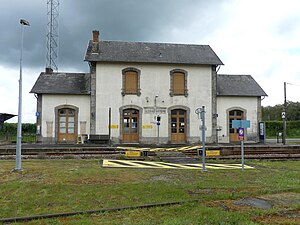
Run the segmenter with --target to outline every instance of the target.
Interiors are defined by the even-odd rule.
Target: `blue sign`
[[[244,139],[244,128],[238,128],[238,137],[240,141],[243,141]]]
[[[232,128],[250,128],[250,120],[232,120]]]
[[[238,136],[240,137],[244,137],[244,128],[239,128],[238,131]]]
[[[160,122],[157,122],[158,127],[160,124]]]

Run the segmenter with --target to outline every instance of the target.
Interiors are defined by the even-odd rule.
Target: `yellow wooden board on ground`
[[[139,151],[125,151],[125,156],[132,157],[137,157],[141,156],[141,152]]]
[[[159,147],[155,148],[151,147],[152,148],[148,147],[144,148],[140,147],[133,147],[127,146],[129,147],[123,146],[119,146],[116,148],[121,149],[122,149],[134,151],[134,150],[139,151],[147,150],[150,151],[184,151],[200,149],[203,147],[199,145],[194,145],[196,146],[192,146],[176,147],[168,147],[170,148]]]
[[[146,169],[144,168],[153,169],[195,169],[199,170],[202,169],[202,164],[178,164],[162,162],[144,161],[119,160],[115,160],[105,159],[102,162],[102,167],[107,168],[141,168]],[[210,163],[206,163],[206,169],[241,169],[243,165],[239,164],[222,164]],[[244,169],[254,169],[254,167],[246,165],[245,164]]]
[[[206,150],[206,156],[209,156],[207,157],[212,156],[220,156],[220,150]]]

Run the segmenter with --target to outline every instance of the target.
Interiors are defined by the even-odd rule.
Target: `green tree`
[[[281,114],[284,110],[284,108],[283,104],[278,104],[274,106],[270,106],[262,107],[262,117],[263,121],[282,121]],[[287,104],[287,111],[286,113],[288,122],[289,121],[296,121],[300,120],[300,102],[296,102],[288,101]]]

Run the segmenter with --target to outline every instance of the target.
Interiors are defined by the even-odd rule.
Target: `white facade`
[[[239,110],[243,113],[242,120],[250,120],[250,128],[245,129],[245,142],[258,142],[258,124],[261,112],[261,98],[256,96],[216,96],[216,102],[217,123],[214,129],[212,122],[213,114],[213,86],[212,82],[214,73],[211,66],[179,65],[168,64],[116,63],[112,64],[108,63],[97,63],[96,68],[96,133],[91,132],[91,95],[85,95],[43,94],[41,104],[41,124],[38,124],[38,131],[41,127],[40,133],[44,142],[58,142],[58,108],[70,108],[75,109],[76,115],[76,133],[75,139],[82,134],[97,134],[104,135],[111,134],[110,138],[113,143],[124,143],[122,133],[123,119],[122,117],[124,109],[134,108],[140,110],[139,127],[139,143],[172,143],[170,136],[171,116],[170,112],[174,109],[184,109],[186,112],[186,123],[185,127],[186,139],[185,143],[199,143],[200,139],[200,121],[195,111],[198,107],[205,106],[206,110],[206,142],[212,142],[213,130],[217,129],[217,142],[222,143],[228,143],[232,141],[230,137],[230,111]],[[132,94],[128,94],[122,95],[122,70],[127,68],[137,68],[140,72],[140,95]],[[170,96],[170,70],[179,69],[187,72],[187,89],[188,95]],[[157,118],[158,114],[161,118],[159,129],[159,140],[157,139],[158,133]]]
[[[77,131],[76,135],[89,133],[90,127],[90,119],[89,121],[90,113],[90,95],[58,95],[46,94],[48,95],[43,95],[41,117],[42,117],[41,130],[41,134],[47,142],[57,142],[57,133],[58,129],[57,118],[57,113],[55,109],[59,107],[64,108],[77,108],[76,123]]]
[[[140,127],[140,142],[147,143],[155,142],[158,134],[158,128],[156,124],[156,116],[160,114],[161,120],[159,129],[160,143],[167,143],[169,140],[169,118],[168,110],[172,107],[184,107],[188,108],[187,123],[187,141],[191,143],[199,141],[199,126],[200,122],[194,110],[202,106],[206,106],[206,111],[207,137],[210,137],[212,133],[211,119],[212,95],[212,66],[177,65],[143,64],[113,64],[97,63],[96,72],[96,133],[103,134],[108,134],[109,125],[109,119],[108,112],[111,107],[111,136],[114,141],[118,142],[122,142],[122,114],[121,107],[131,108],[131,106],[139,107],[142,111],[142,115]],[[126,95],[122,96],[122,70],[129,67],[141,70],[140,79],[140,83],[141,95]],[[170,71],[176,69],[181,69],[187,71],[187,82],[188,96],[170,96]]]
[[[218,96],[217,99],[218,123],[220,130],[218,133],[218,142],[223,143],[230,143],[229,134],[230,129],[229,124],[229,111],[234,110],[239,110],[243,112],[243,120],[250,120],[250,128],[245,129],[245,141],[251,142],[252,141],[257,142],[258,125],[261,105],[260,102],[261,101],[260,97],[256,97],[224,96]]]

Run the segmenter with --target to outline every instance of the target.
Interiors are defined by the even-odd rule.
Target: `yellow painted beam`
[[[104,159],[103,162],[102,167],[115,168],[148,168],[175,169],[202,169],[202,164],[178,164],[162,162],[144,161],[140,161],[120,160],[116,160]],[[239,164],[215,164],[210,163],[206,164],[206,169],[241,169],[243,165]],[[244,169],[254,169],[254,167],[249,166],[245,165]]]

